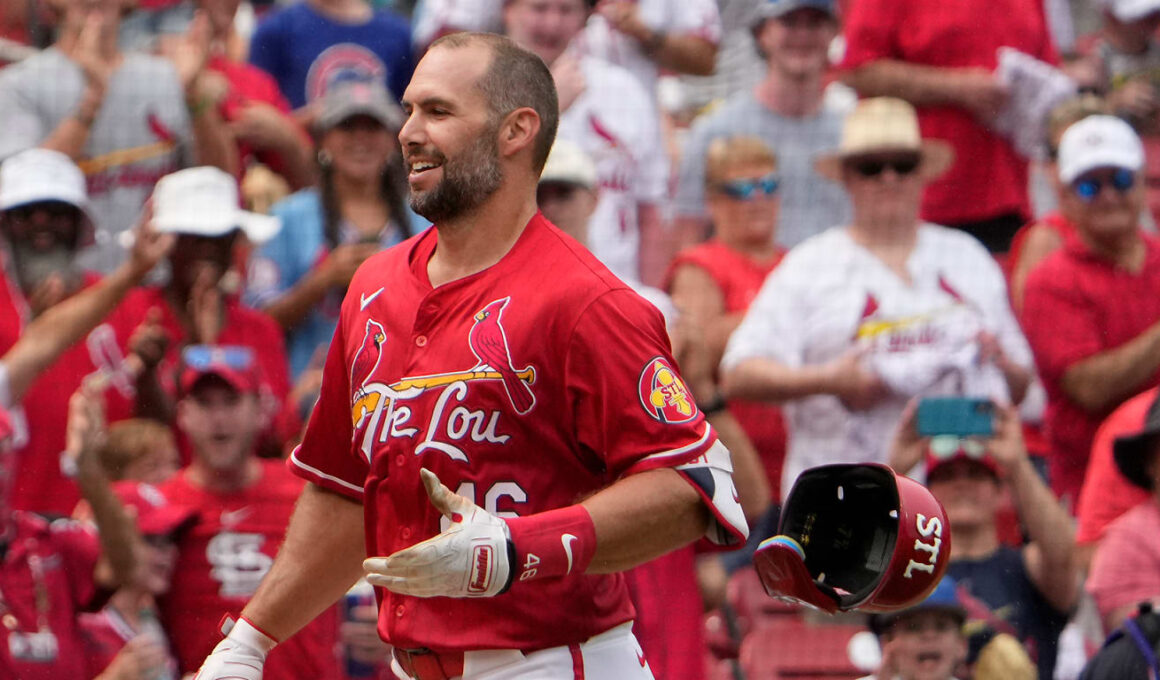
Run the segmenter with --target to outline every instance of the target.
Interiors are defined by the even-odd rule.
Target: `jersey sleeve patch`
[[[659,422],[667,424],[677,424],[691,422],[698,414],[698,409],[686,385],[664,357],[656,356],[647,362],[641,372],[638,385],[640,403],[648,415]]]

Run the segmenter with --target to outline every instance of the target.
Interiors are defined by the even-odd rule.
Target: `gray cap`
[[[388,93],[385,87],[377,81],[341,81],[331,86],[321,100],[321,110],[316,120],[317,129],[321,132],[329,130],[355,115],[365,115],[377,120],[386,128],[394,130],[400,129],[404,121],[404,115],[401,109]]]
[[[755,29],[763,23],[766,19],[779,18],[791,12],[801,9],[814,9],[825,13],[836,19],[838,18],[838,8],[835,0],[762,0],[754,12],[752,25]]]

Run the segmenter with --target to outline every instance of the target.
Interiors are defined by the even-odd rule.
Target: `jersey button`
[[[398,605],[395,610],[396,617],[401,617],[404,615],[406,610],[404,605]]]
[[[428,339],[425,335],[420,335],[416,337],[415,342],[418,347],[426,347]]]
[[[405,527],[401,529],[400,534],[403,539],[409,539],[413,533],[409,527]]]
[[[406,460],[405,456],[402,453],[396,456],[395,462],[397,466],[402,466],[405,464]]]

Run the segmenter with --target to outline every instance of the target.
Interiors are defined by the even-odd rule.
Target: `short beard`
[[[503,173],[498,161],[499,154],[497,140],[498,129],[489,129],[453,160],[445,158],[442,166],[443,179],[432,189],[419,193],[412,190],[409,199],[410,206],[415,212],[435,224],[445,223],[473,211],[499,189],[503,179]]]
[[[47,251],[41,251],[20,245],[14,244],[12,248],[13,266],[18,283],[26,295],[32,295],[35,290],[52,276],[58,276],[68,292],[72,291],[80,284],[81,273],[76,264],[76,254],[72,249],[62,246],[57,246]]]

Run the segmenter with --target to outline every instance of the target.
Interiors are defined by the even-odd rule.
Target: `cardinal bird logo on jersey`
[[[663,357],[654,357],[645,366],[641,374],[639,384],[639,394],[642,406],[649,415],[660,422],[674,424],[687,422],[696,417],[698,411],[689,391],[681,379]]]
[[[523,415],[529,412],[535,404],[535,396],[520,374],[528,374],[530,366],[518,370],[513,366],[505,333],[501,323],[501,314],[510,301],[510,296],[490,303],[473,316],[475,321],[469,333],[468,339],[469,347],[480,362],[474,370],[486,368],[499,374],[509,398],[518,414]]]
[[[386,335],[382,325],[372,319],[368,319],[363,341],[352,362],[350,383],[354,390],[352,402],[357,404],[364,391],[365,387],[379,363],[382,355],[382,347],[386,340]],[[364,404],[362,407],[356,410],[353,420],[357,429],[358,425],[369,412]]]

